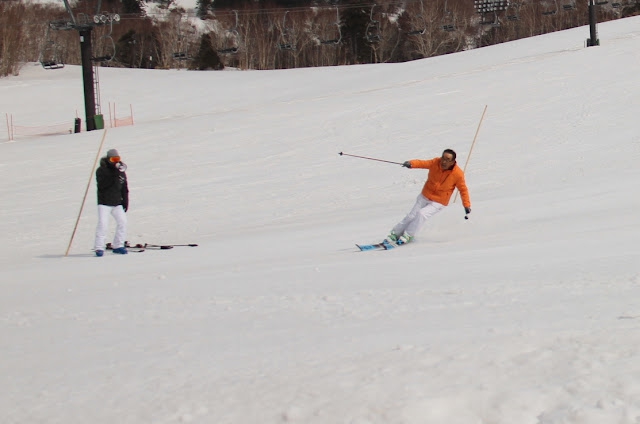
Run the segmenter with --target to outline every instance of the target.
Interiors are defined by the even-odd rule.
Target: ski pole
[[[191,247],[196,247],[199,245],[197,244],[181,244],[165,245],[145,244],[145,246],[154,247],[159,247],[162,249],[169,249],[173,247],[180,247],[184,246]]]
[[[339,152],[339,155],[344,156],[348,156],[365,159],[370,160],[377,161],[394,164],[402,165],[402,163],[398,162],[391,161],[373,158],[369,157],[354,155],[341,152]]]

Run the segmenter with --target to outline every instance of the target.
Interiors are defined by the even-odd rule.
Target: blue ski
[[[383,242],[374,244],[356,244],[356,245],[360,250],[361,251],[382,250],[388,250],[392,249],[397,246],[385,240]]]
[[[384,250],[385,248],[383,243],[378,243],[376,244],[356,244],[356,245],[360,250],[361,251],[380,250]]]

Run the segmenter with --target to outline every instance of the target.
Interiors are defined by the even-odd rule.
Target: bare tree
[[[25,13],[25,7],[22,3],[6,2],[0,3],[0,76],[17,75],[19,70],[20,63],[22,60],[19,47],[20,41],[24,38],[21,26],[12,26],[8,23],[15,22],[20,22]]]
[[[245,24],[246,34],[245,43],[246,51],[246,55],[245,59],[247,68],[262,70],[265,69],[274,69],[275,64],[276,44],[279,38],[274,25],[270,19],[270,15],[262,10],[258,10],[254,13],[248,14],[248,18]]]
[[[280,1],[232,1],[213,10],[208,7],[204,24],[205,30],[197,30],[192,18],[187,18],[183,11],[168,4],[166,17],[147,17],[144,12],[126,15],[117,26],[96,28],[93,32],[94,55],[112,54],[114,42],[116,46],[115,60],[106,63],[111,66],[178,68],[186,67],[199,48],[202,32],[210,34],[212,46],[225,65],[246,69],[271,69],[405,61],[435,56],[560,30],[587,24],[587,3],[575,0],[511,0],[508,9],[495,14],[495,22],[484,22],[469,0],[411,0],[363,4],[355,0],[342,0],[338,5],[316,0],[305,7],[299,3],[287,10]],[[63,31],[69,18],[65,9],[55,4],[28,3],[20,1],[0,1],[0,76],[17,75],[21,62],[42,60],[49,53],[66,64],[80,65],[80,47],[76,31]],[[598,7],[598,21],[601,22],[640,12],[637,7],[614,7],[609,4]],[[98,0],[81,0],[75,3],[73,13],[76,18],[91,19]],[[121,13],[135,1],[107,3],[112,13]]]

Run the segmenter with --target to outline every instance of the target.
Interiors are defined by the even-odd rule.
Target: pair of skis
[[[183,246],[194,247],[198,246],[198,244],[185,244],[163,245],[150,244],[146,243],[142,244],[140,243],[131,245],[129,241],[125,241],[124,247],[128,249],[129,251],[134,252],[143,252],[148,249],[153,250],[167,250],[172,249],[175,247]],[[109,243],[107,243],[106,248],[108,250],[112,250],[113,246]]]

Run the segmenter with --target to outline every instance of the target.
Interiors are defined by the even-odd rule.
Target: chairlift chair
[[[92,62],[96,62],[101,63],[110,62],[114,59],[116,52],[116,47],[114,39],[112,38],[113,22],[119,22],[121,17],[117,14],[113,14],[108,12],[103,12],[99,15],[93,16],[94,23],[104,25],[109,24],[109,29],[106,35],[99,37],[108,45],[103,54],[91,58]]]
[[[376,5],[375,3],[371,8],[370,15],[370,21],[367,26],[365,32],[365,39],[370,43],[376,43],[381,41],[380,28],[380,22],[373,19],[373,11]]]
[[[48,70],[59,69],[64,67],[64,63],[60,60],[59,47],[54,40],[49,37],[49,32],[50,26],[47,26],[46,34],[45,36],[46,40],[43,45],[39,57],[39,62],[43,68]]]
[[[412,30],[407,33],[408,35],[412,36],[423,35],[426,31],[426,27],[422,27],[424,28]]]
[[[547,16],[549,16],[556,15],[558,10],[558,5],[557,0],[554,0],[554,4],[553,2],[555,8],[543,10],[542,15]]]
[[[448,9],[447,4],[447,0],[445,0],[444,7],[444,15],[443,15],[441,28],[446,32],[452,32],[456,31],[456,28],[454,24],[453,16],[452,12]]]
[[[337,38],[329,39],[321,39],[320,42],[323,45],[335,45],[340,44],[342,39],[341,28],[340,18],[339,14],[339,10],[337,6],[336,7],[336,20],[335,24],[337,28]]]
[[[334,39],[320,40],[320,44],[325,45],[337,45],[341,43],[341,36],[339,36],[339,38]]]
[[[291,42],[293,30],[286,27],[286,17],[289,11],[285,11],[283,21],[281,32],[280,43],[277,44],[278,49],[285,51],[290,51],[295,50],[295,44]]]
[[[182,33],[181,27],[181,23],[179,20],[177,27],[178,31],[177,40],[177,46],[176,50],[172,54],[172,59],[179,61],[184,61],[192,59],[188,53],[188,42],[185,37]]]
[[[219,49],[217,52],[221,54],[234,54],[238,53],[239,49],[238,47],[229,47],[227,48]]]
[[[218,50],[218,53],[223,54],[234,54],[238,53],[240,45],[240,35],[238,31],[239,22],[238,17],[238,10],[232,10],[235,14],[235,23],[234,27],[230,30],[226,31],[225,34],[227,39],[229,38],[233,39],[233,42],[223,48]]]
[[[91,19],[87,13],[84,13],[80,12],[76,14],[76,20],[75,24],[78,25],[90,27],[94,23],[99,25],[100,21],[96,19],[96,15],[94,15]],[[97,9],[95,14],[99,13]],[[99,9],[100,5],[98,5]]]
[[[416,16],[416,20],[417,20],[423,24],[421,27],[410,30],[407,34],[411,36],[423,35],[426,31],[426,22],[424,18],[424,11],[423,0],[420,0],[420,12],[421,13]]]
[[[48,27],[55,30],[70,30],[74,28],[73,23],[65,20],[58,20],[54,21],[50,21]]]
[[[481,24],[484,25],[495,27],[499,27],[500,25],[500,21],[498,20],[497,11],[493,11],[493,15],[492,19],[486,20],[483,15],[482,19]]]
[[[443,24],[442,27],[443,30],[447,32],[453,32],[457,29],[456,28],[453,24]]]
[[[42,61],[41,64],[43,68],[48,70],[53,69],[59,69],[64,67],[64,64],[56,62],[57,61]]]
[[[50,40],[45,42],[45,46],[40,54],[39,61],[41,65],[44,69],[50,70],[55,69],[59,69],[64,67],[64,63],[59,59],[58,48],[56,44]]]
[[[93,57],[90,59],[94,62],[104,63],[107,62],[111,62],[115,56],[116,48],[115,43],[113,39],[110,34],[100,38],[104,38],[105,42],[109,44],[108,52],[105,51],[105,53],[99,56]]]
[[[506,10],[505,14],[508,21],[518,21],[520,18],[519,13],[520,15],[520,3],[518,2],[510,2]]]
[[[456,31],[456,28],[454,24],[452,23],[443,23],[441,27],[445,32],[452,32]]]
[[[178,48],[176,52],[173,52],[172,56],[174,60],[183,61],[192,59],[191,58],[189,54],[188,55],[187,46],[183,36],[179,36],[178,41]]]

